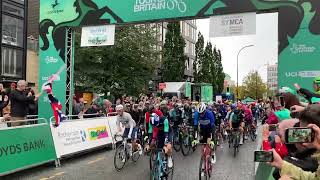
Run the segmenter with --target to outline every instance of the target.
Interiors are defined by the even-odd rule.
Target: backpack
[[[231,119],[232,123],[238,123],[239,121],[238,115],[234,112],[231,114]]]

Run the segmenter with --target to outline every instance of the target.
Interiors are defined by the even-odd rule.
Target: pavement
[[[117,172],[114,167],[113,162],[114,150],[99,149],[95,151],[80,155],[67,159],[61,161],[61,167],[55,168],[54,164],[49,164],[20,172],[0,178],[2,180],[140,180],[149,179],[149,156],[141,156],[137,163],[129,162],[121,172]],[[212,179],[223,180],[254,180],[254,165],[253,158],[254,151],[257,147],[258,139],[254,142],[248,140],[240,147],[240,151],[235,158],[232,153],[233,148],[229,149],[227,142],[219,146],[216,153],[217,161],[214,167]],[[174,152],[174,175],[173,180],[194,180],[198,179],[198,171],[200,159],[200,146],[196,151],[185,157],[181,152]]]

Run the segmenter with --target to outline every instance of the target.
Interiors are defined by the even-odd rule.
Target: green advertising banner
[[[320,76],[320,36],[316,36],[311,33],[312,29],[310,24],[315,16],[314,12],[307,10],[311,7],[309,5],[305,5],[304,8],[307,11],[304,11],[305,15],[301,27],[295,37],[289,41],[290,45],[281,53],[279,59],[278,78],[279,84],[279,88],[286,86],[294,88],[294,83],[297,83],[301,85],[301,87],[313,90],[313,81],[314,77]],[[318,27],[320,27],[320,22],[318,22]]]
[[[213,87],[211,86],[201,86],[201,102],[208,102],[206,103],[210,102],[213,102]]]
[[[190,82],[186,82],[186,83],[185,87],[186,85],[185,89],[186,88],[185,92],[185,96],[189,98],[193,97],[192,96],[191,89],[191,83]]]
[[[40,0],[40,15],[39,34],[40,60],[39,81],[40,85],[63,65],[70,64],[66,57],[66,29],[87,26],[97,25],[141,23],[160,21],[165,21],[169,19],[192,19],[210,16],[213,14],[224,14],[250,12],[255,12],[265,10],[277,10],[279,19],[279,86],[291,86],[293,82],[297,82],[306,87],[311,87],[311,78],[319,74],[320,65],[319,56],[319,43],[320,25],[320,10],[318,4],[313,0],[298,1],[296,0],[274,0],[270,1],[260,0],[244,0],[240,1],[220,0],[120,0],[80,0]],[[60,74],[60,78],[53,86],[53,91],[60,100],[62,104],[65,104],[67,83],[72,86],[72,77],[67,79],[65,71]],[[52,114],[47,98],[43,96],[39,101],[39,117],[49,118]]]
[[[49,125],[45,124],[46,125],[38,125],[34,126],[8,129],[0,129],[0,136],[1,140],[0,149],[0,175],[5,174],[32,166],[37,165],[51,161],[54,161],[56,158],[56,154]]]

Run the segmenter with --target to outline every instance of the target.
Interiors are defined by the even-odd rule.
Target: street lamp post
[[[239,51],[237,57],[237,101],[239,98],[239,56],[242,50],[244,50],[246,48],[252,47],[255,45],[249,45],[242,47]]]

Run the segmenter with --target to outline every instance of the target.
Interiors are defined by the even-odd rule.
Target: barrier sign
[[[60,126],[56,128],[52,127],[51,129],[54,142],[56,149],[57,157],[59,158],[63,156],[79,152],[112,143],[112,137],[108,123],[106,118],[97,118],[93,119],[85,119],[68,121],[62,122]]]
[[[0,129],[0,137],[1,141],[0,146],[0,175],[6,174],[44,163],[56,160],[56,154],[51,134],[49,125],[45,124],[39,125],[22,127],[14,128]]]

